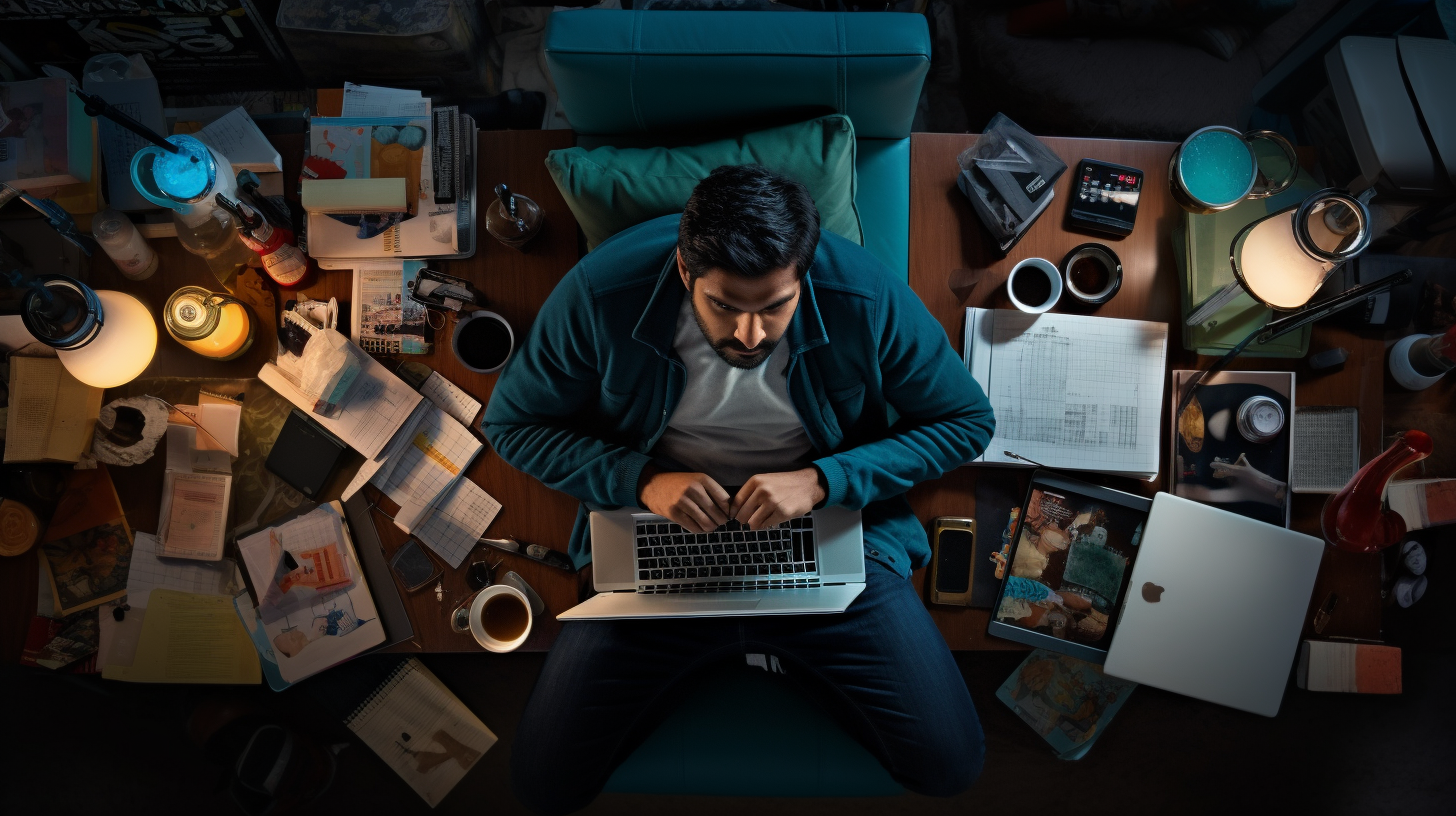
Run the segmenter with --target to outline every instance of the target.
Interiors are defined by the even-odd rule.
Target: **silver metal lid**
[[[1267,396],[1254,396],[1244,401],[1238,410],[1236,418],[1236,425],[1241,435],[1250,442],[1259,443],[1266,443],[1276,438],[1285,427],[1285,417],[1284,410],[1276,400]]]

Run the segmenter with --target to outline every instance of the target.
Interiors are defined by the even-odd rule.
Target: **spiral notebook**
[[[345,724],[357,735],[432,807],[436,807],[498,738],[432,673],[417,659],[411,658],[398,665],[390,676],[345,720]]]

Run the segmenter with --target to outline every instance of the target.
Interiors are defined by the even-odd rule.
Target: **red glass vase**
[[[1413,430],[1405,432],[1384,452],[1361,468],[1344,488],[1327,500],[1321,515],[1322,531],[1325,539],[1337,548],[1348,551],[1366,553],[1375,552],[1397,543],[1407,531],[1404,519],[1397,513],[1384,507],[1383,496],[1387,484],[1401,469],[1430,455],[1434,449],[1431,437],[1422,431]]]

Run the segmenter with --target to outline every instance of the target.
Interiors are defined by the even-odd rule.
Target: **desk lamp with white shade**
[[[144,371],[153,357],[157,343],[157,331],[154,319],[141,302],[132,295],[112,290],[95,290],[76,280],[62,275],[26,275],[18,271],[9,271],[6,276],[11,287],[20,291],[18,311],[27,330],[39,341],[55,349],[63,366],[80,382],[99,388],[119,386],[134,379]]]
[[[1252,342],[1263,343],[1363,301],[1373,295],[1410,280],[1413,274],[1407,270],[1379,281],[1358,286],[1314,304],[1308,302],[1336,269],[1365,250],[1371,242],[1370,214],[1364,204],[1344,190],[1326,189],[1313,193],[1300,205],[1277,211],[1242,228],[1230,246],[1230,260],[1236,280],[1215,294],[1186,319],[1190,326],[1203,322],[1240,294],[1246,293],[1263,306],[1286,313],[1252,332],[1222,357],[1186,383],[1174,415],[1179,416],[1200,383],[1229,363]]]

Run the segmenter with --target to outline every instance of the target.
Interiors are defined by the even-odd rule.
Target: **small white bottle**
[[[133,280],[145,280],[154,274],[158,266],[158,256],[127,217],[114,209],[109,208],[96,214],[93,218],[93,235],[97,242],[113,260],[124,277]]]

